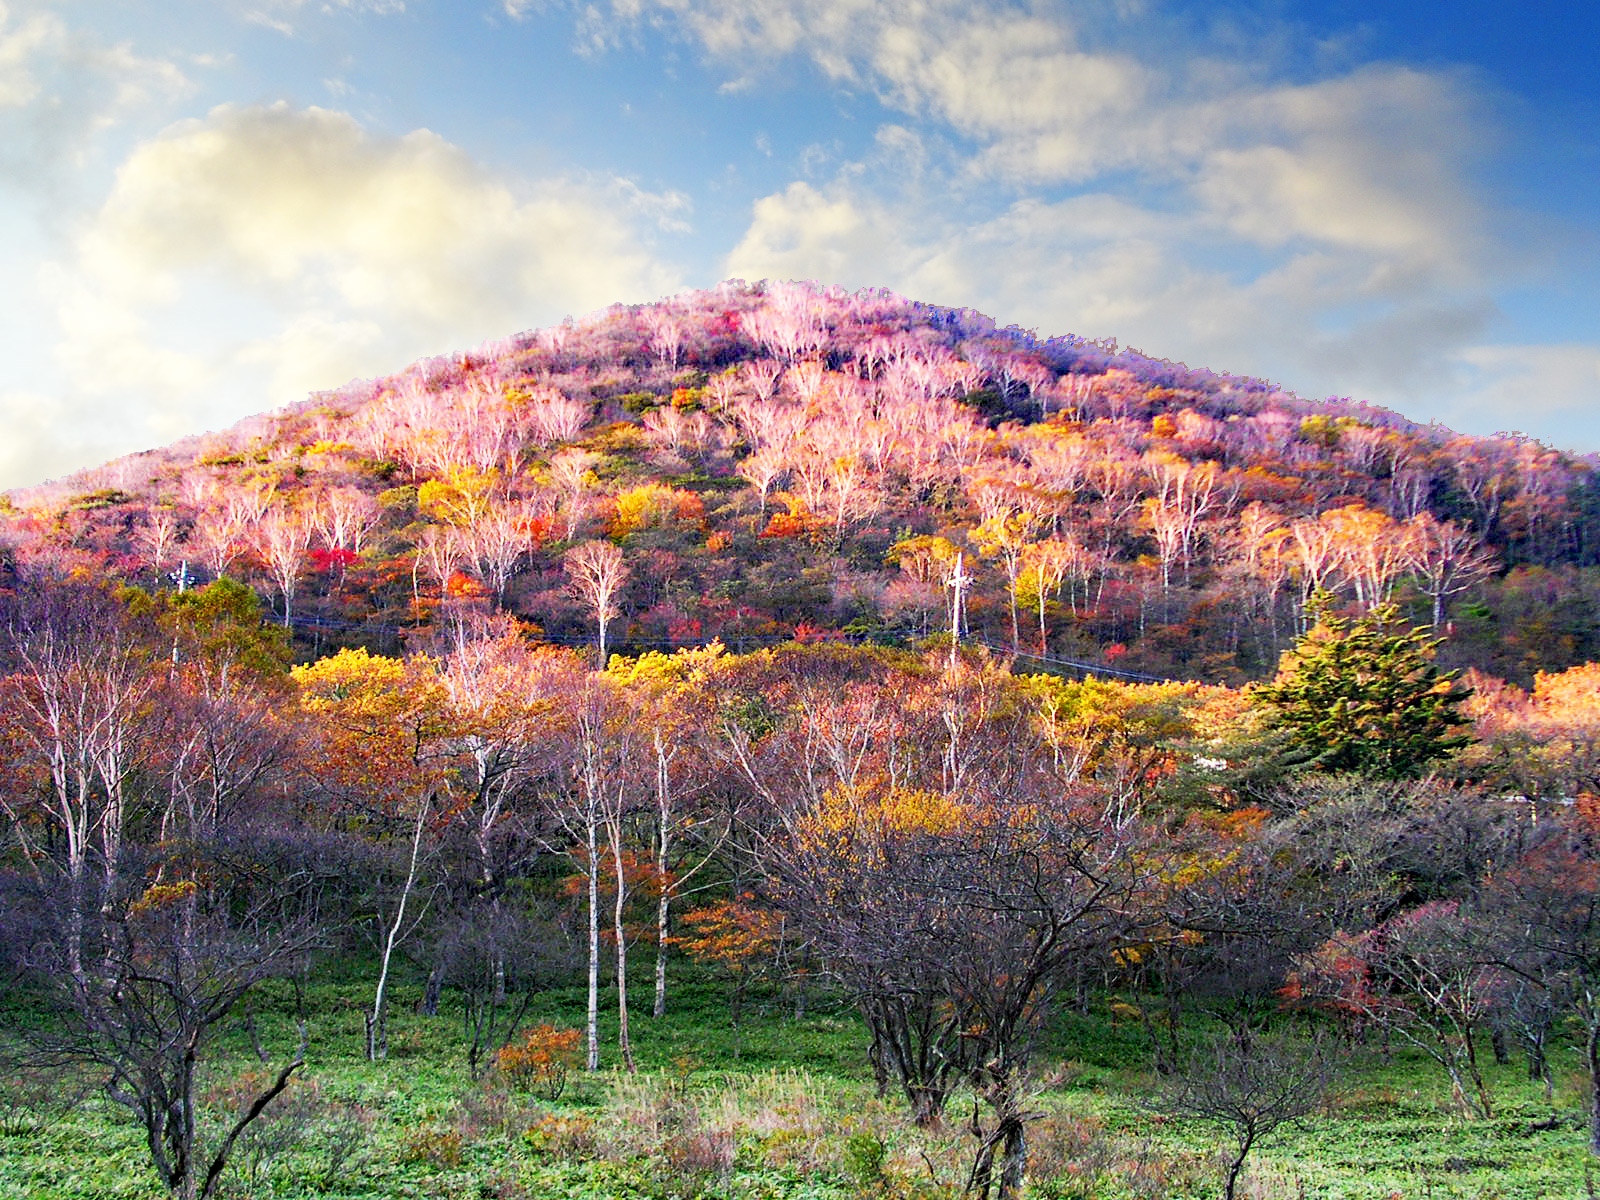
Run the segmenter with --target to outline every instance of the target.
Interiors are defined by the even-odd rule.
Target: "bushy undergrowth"
[[[939,1129],[915,1129],[897,1098],[874,1095],[858,1026],[844,1014],[824,1012],[801,1019],[759,1007],[734,1029],[715,985],[682,988],[669,1018],[635,1021],[640,1073],[574,1071],[556,1100],[542,1097],[497,1069],[468,1073],[456,1021],[397,1014],[390,1059],[373,1065],[361,1060],[359,984],[314,987],[307,1067],[262,1120],[251,1126],[229,1172],[227,1195],[268,1200],[382,1200],[401,1196],[597,1200],[943,1200],[961,1195],[973,1152],[973,1097],[958,1092]],[[1551,1104],[1514,1064],[1492,1075],[1498,1103],[1493,1121],[1464,1121],[1452,1109],[1447,1089],[1424,1062],[1363,1051],[1324,1110],[1254,1155],[1239,1194],[1261,1200],[1318,1196],[1341,1200],[1552,1200],[1585,1194],[1581,1076],[1573,1047]],[[1041,1058],[1030,1141],[1029,1196],[1045,1200],[1202,1200],[1219,1195],[1224,1163],[1211,1128],[1151,1113],[1141,1102],[1154,1086],[1146,1050],[1104,1004],[1060,1022]],[[66,1112],[29,1092],[12,1102],[0,1134],[0,1197],[33,1200],[157,1200],[161,1195],[135,1125],[95,1095]],[[206,1120],[220,1127],[260,1080],[251,1040],[241,1031],[203,1089]],[[577,996],[542,994],[523,1031],[572,1026]],[[263,1042],[289,1037],[289,1014],[268,992],[254,1015]],[[64,1095],[83,1084],[63,1079],[55,1090]],[[38,1081],[7,1079],[12,1091]]]

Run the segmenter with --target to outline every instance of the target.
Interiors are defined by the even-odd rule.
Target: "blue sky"
[[[0,379],[0,487],[26,485],[368,376],[618,302],[642,302],[730,277],[812,279],[982,310],[1004,324],[1103,338],[1216,371],[1264,376],[1306,397],[1347,396],[1473,433],[1516,430],[1580,452],[1600,450],[1600,100],[1591,65],[1600,19],[1588,4],[1518,10],[1481,0],[1204,5],[1145,0],[1009,3],[987,0],[221,0],[0,0],[0,329],[8,368]]]

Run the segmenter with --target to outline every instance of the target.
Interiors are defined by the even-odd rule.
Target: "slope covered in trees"
[[[820,1007],[891,1137],[917,1147],[932,1196],[1022,1197],[1031,1180],[1065,1182],[1106,1150],[1047,1142],[1045,1055],[1101,1012],[1136,1091],[1235,1140],[1226,1169],[1185,1194],[1235,1193],[1259,1139],[1315,1108],[1365,1038],[1433,1075],[1458,1148],[1515,1104],[1565,1157],[1600,1152],[1600,691],[1595,682],[1595,465],[1518,440],[1475,440],[1067,339],[1051,342],[889,296],[736,285],[514,339],[10,498],[0,603],[0,1007],[0,1109],[45,1124],[52,1095],[91,1087],[138,1129],[153,1181],[176,1197],[301,1186],[265,1157],[297,1111],[338,1145],[367,1135],[315,1098],[337,1050],[367,1088],[420,1030],[451,1064],[461,1120],[389,1138],[417,1163],[479,1155],[491,1105],[508,1189],[559,1142],[571,1159],[694,1161],[692,1195],[792,1145],[697,1127],[689,1149],[684,1082],[643,1151],[565,1135],[590,1117],[525,1106],[524,1089],[554,1105],[568,1072],[626,1087],[692,986],[701,1034],[738,1027],[752,1001],[784,1009],[789,1031]],[[861,1194],[904,1195],[885,1143],[862,1144]],[[1129,1196],[1104,1164],[1079,1195]],[[761,1194],[813,1194],[793,1172]]]
[[[241,579],[267,598],[305,660],[344,644],[390,651],[458,605],[504,610],[554,642],[635,651],[722,641],[735,649],[828,635],[901,642],[952,628],[1001,650],[1167,677],[1230,683],[1263,676],[1306,625],[1307,602],[1322,589],[1359,612],[1393,601],[1442,637],[1441,659],[1519,682],[1600,656],[1600,486],[1595,463],[1517,437],[1469,438],[1347,402],[1308,403],[1256,380],[1221,377],[1072,336],[1045,340],[968,312],[807,285],[738,285],[625,307],[412,367],[5,499],[0,534],[6,579],[63,577],[80,568],[138,581]]]

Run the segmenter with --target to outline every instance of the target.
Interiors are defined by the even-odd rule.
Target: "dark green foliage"
[[[390,459],[377,459],[364,457],[359,459],[357,464],[360,470],[372,476],[381,482],[388,483],[400,469],[399,464]]]
[[[1459,606],[1452,621],[1451,640],[1441,651],[1450,665],[1476,668],[1525,687],[1531,684],[1537,671],[1556,671],[1600,658],[1600,583],[1593,569],[1556,568],[1518,566],[1502,578],[1485,581],[1480,590],[1482,598]]]
[[[753,566],[746,573],[747,589],[745,602],[769,612],[776,620],[792,623],[806,620],[825,606],[831,597],[829,571],[824,567],[803,567],[792,560],[776,559]]]
[[[973,391],[962,397],[961,402],[977,410],[985,419],[994,420],[1002,419],[1009,414],[1004,396],[996,388],[990,387]]]
[[[1296,764],[1327,771],[1346,771],[1388,778],[1414,777],[1470,739],[1454,731],[1468,722],[1458,709],[1471,690],[1455,684],[1455,672],[1441,672],[1433,662],[1437,640],[1399,621],[1397,610],[1391,604],[1354,619],[1321,610],[1321,619],[1282,659],[1278,676],[1255,691],[1256,702],[1266,710],[1268,727],[1288,734],[1290,759]]]
[[[257,593],[243,584],[225,577],[197,589],[181,592],[150,592],[138,587],[125,587],[117,594],[136,616],[152,618],[164,637],[171,637],[176,655],[187,660],[198,659],[216,667],[233,666],[248,671],[254,679],[263,680],[285,674],[290,660],[287,635],[280,627],[265,623],[263,607]]]

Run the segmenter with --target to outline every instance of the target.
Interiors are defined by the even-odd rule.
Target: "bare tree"
[[[204,489],[206,504],[196,517],[194,539],[213,575],[220,578],[243,549],[250,534],[271,506],[273,489],[235,482],[225,484],[214,481],[211,487]]]
[[[1534,1002],[1529,1040],[1531,1062],[1543,1069],[1543,1040],[1552,1020],[1564,1010],[1578,1016],[1589,1103],[1589,1152],[1600,1157],[1600,906],[1595,901],[1600,892],[1600,812],[1588,797],[1532,833],[1532,844],[1521,858],[1487,880],[1479,899],[1494,939],[1491,957],[1518,982],[1542,993]]]
[[[615,600],[629,575],[620,549],[610,542],[591,541],[569,550],[564,564],[574,592],[589,608],[597,623],[599,664],[603,668],[607,658],[606,632],[609,621],[620,613]]]
[[[514,907],[480,903],[455,914],[442,930],[437,948],[444,982],[454,986],[461,996],[468,1068],[475,1077],[483,1067],[486,1059],[512,1038],[537,993],[536,989],[552,975],[556,966],[565,967],[562,940],[553,922],[532,919]],[[508,987],[516,993],[516,1001],[508,1002],[506,992]]]
[[[1421,512],[1407,524],[1409,564],[1418,577],[1420,588],[1431,600],[1431,627],[1437,631],[1443,623],[1445,602],[1448,597],[1467,589],[1490,573],[1496,563],[1493,553],[1484,546],[1475,532],[1457,527],[1449,521],[1438,521],[1431,513]]]
[[[206,1146],[198,1119],[196,1085],[209,1044],[252,988],[265,978],[298,970],[318,935],[304,900],[315,884],[313,872],[303,867],[274,871],[249,844],[186,841],[163,853],[131,861],[106,890],[84,929],[62,929],[49,917],[55,897],[40,893],[37,901],[61,936],[44,938],[33,947],[30,965],[44,977],[60,1011],[56,1025],[31,1035],[36,1062],[77,1065],[100,1076],[107,1098],[128,1109],[144,1128],[150,1157],[163,1184],[181,1200],[204,1200],[215,1193],[238,1140],[284,1090],[304,1060],[304,1024],[299,1052],[247,1098],[220,1139]],[[79,937],[95,946],[95,969],[74,974],[70,968],[70,940]]]
[[[1238,1180],[1250,1151],[1280,1127],[1310,1115],[1320,1109],[1333,1077],[1333,1063],[1326,1042],[1267,1036],[1242,1027],[1202,1045],[1177,1074],[1170,1076],[1150,1104],[1157,1110],[1179,1116],[1197,1118],[1222,1126],[1231,1136],[1233,1156],[1227,1171],[1224,1200],[1234,1200]]]
[[[59,877],[65,881],[66,967],[75,979],[86,973],[79,932],[93,907],[93,892],[116,878],[130,816],[130,780],[152,743],[146,735],[159,717],[159,676],[152,673],[152,632],[102,587],[64,585],[19,594],[6,612],[5,642],[14,669],[0,681],[0,730],[14,746],[11,766],[33,785],[0,792],[0,809],[9,819],[35,878]]]
[[[598,1007],[601,941],[600,915],[603,850],[610,849],[617,877],[613,911],[618,991],[619,1044],[626,1067],[633,1071],[627,1007],[627,939],[621,922],[627,886],[621,860],[621,824],[636,805],[637,748],[626,709],[615,683],[602,673],[568,679],[558,702],[571,722],[571,762],[566,787],[558,788],[552,814],[564,835],[578,846],[577,858],[585,887],[586,943],[586,1067],[592,1071],[599,1067]]]
[[[528,499],[505,499],[474,521],[466,533],[465,542],[483,580],[497,598],[503,600],[508,585],[522,557],[534,548],[540,535],[536,503]]]
[[[286,627],[290,624],[292,605],[298,579],[308,557],[313,527],[313,522],[304,509],[284,501],[269,507],[250,530],[246,531],[256,551],[267,565],[283,599],[282,623]]]
[[[180,525],[177,511],[172,505],[152,503],[136,535],[137,542],[153,568],[159,570],[169,563],[178,540]]]
[[[1477,1039],[1487,1024],[1506,982],[1501,972],[1493,967],[1481,933],[1453,901],[1433,901],[1396,916],[1359,936],[1338,935],[1313,954],[1299,957],[1290,993],[1328,1005],[1346,1017],[1394,1034],[1432,1059],[1450,1078],[1454,1102],[1469,1116],[1487,1119],[1493,1115],[1492,1098],[1477,1058]]]
[[[366,539],[381,518],[382,509],[375,497],[369,493],[353,486],[342,486],[329,489],[323,493],[311,511],[310,518],[318,533],[329,548],[360,553]]]
[[[468,549],[466,535],[454,526],[429,524],[423,528],[416,541],[416,552],[413,564],[413,600],[420,600],[418,574],[424,570],[438,584],[439,592],[443,595],[451,578],[466,562]]]
[[[920,1123],[934,1123],[953,1082],[964,1081],[990,1106],[994,1122],[983,1130],[967,1186],[978,1196],[1019,1197],[1027,1164],[1026,1078],[1033,1042],[1059,989],[1092,961],[1148,923],[1147,879],[1153,859],[1133,852],[1138,830],[1083,795],[1063,798],[1053,788],[984,795],[971,786],[949,793],[836,788],[818,805],[785,822],[790,838],[769,841],[770,902],[812,941],[828,971],[852,993],[872,1029],[875,1053],[897,1075]]]
[[[569,540],[573,538],[593,507],[593,497],[590,490],[595,482],[592,469],[600,460],[600,456],[590,451],[574,448],[567,448],[554,455],[547,470],[549,482],[558,497],[563,516],[563,537]]]

